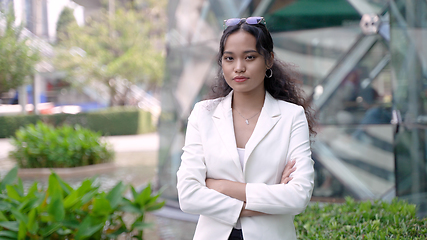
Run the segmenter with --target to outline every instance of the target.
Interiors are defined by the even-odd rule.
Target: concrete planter
[[[104,163],[92,165],[78,167],[68,168],[18,168],[18,176],[23,179],[29,179],[48,178],[52,171],[59,175],[62,178],[91,177],[98,174],[112,172],[117,168],[117,164],[113,162],[114,163]]]

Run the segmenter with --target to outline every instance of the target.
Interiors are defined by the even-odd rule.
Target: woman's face
[[[228,84],[235,92],[248,93],[254,93],[258,91],[265,91],[264,86],[264,78],[267,67],[263,56],[256,51],[256,38],[249,33],[243,30],[240,30],[228,36],[224,46],[224,52],[222,58],[222,67],[225,79]]]

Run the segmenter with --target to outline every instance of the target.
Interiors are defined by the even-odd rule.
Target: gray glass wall
[[[169,2],[169,21],[167,63],[167,71],[162,98],[162,112],[159,122],[160,143],[158,187],[165,187],[164,197],[176,200],[176,172],[179,166],[188,115],[196,102],[204,98],[209,91],[217,70],[216,57],[224,19],[232,17],[264,16],[274,39],[276,56],[300,73],[307,99],[311,101],[319,120],[318,134],[312,147],[316,171],[316,183],[313,199],[352,197],[359,199],[390,199],[397,195],[416,200],[426,193],[426,156],[424,103],[425,99],[424,83],[426,79],[426,18],[425,1],[348,0],[335,0],[321,1],[309,0],[283,1],[261,0],[255,1],[182,0]]]
[[[390,1],[391,42],[390,47],[392,55],[392,78],[396,85],[393,92],[395,104],[396,123],[400,126],[396,130],[395,140],[396,176],[396,187],[397,195],[410,201],[418,205],[420,215],[426,215],[427,211],[427,103],[427,1],[404,1]]]

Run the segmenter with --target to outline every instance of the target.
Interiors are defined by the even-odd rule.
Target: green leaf
[[[16,185],[16,189],[18,192],[20,196],[24,196],[24,190],[23,183],[21,178],[18,178],[18,184]]]
[[[18,209],[20,212],[24,212],[24,213],[28,212],[32,209],[37,207],[40,203],[40,200],[38,196],[33,196],[33,198],[28,198],[21,203]]]
[[[102,216],[106,216],[110,215],[113,211],[113,210],[111,207],[110,203],[107,199],[103,198],[95,198],[93,202],[93,206],[92,213],[95,215]]]
[[[133,186],[131,184],[131,190],[133,198],[134,199],[136,199],[138,196],[138,194]]]
[[[165,205],[166,202],[164,201],[162,202],[153,204],[146,206],[146,211],[148,211],[148,212],[157,210],[161,208]]]
[[[28,221],[27,228],[30,233],[35,234],[37,234],[36,233],[38,229],[38,222],[36,221],[37,219],[37,209],[35,208],[31,210],[28,215]]]
[[[109,200],[110,204],[113,209],[117,207],[118,203],[119,204],[123,197],[122,196],[126,188],[126,187],[120,180],[120,182],[116,184],[116,186],[112,189],[111,189],[106,198]]]
[[[14,199],[7,197],[6,200],[10,202],[2,201],[0,201],[0,211],[8,211],[11,207],[16,206],[20,204],[20,202]]]
[[[144,214],[144,210],[131,204],[127,204],[118,208],[120,209],[118,210],[125,212],[139,214]]]
[[[0,237],[10,237],[8,238],[3,238],[6,239],[17,239],[18,237],[18,233],[16,232],[10,231],[4,230],[6,231],[0,231]]]
[[[67,219],[63,221],[63,226],[67,227],[68,228],[74,229],[78,229],[80,222],[75,219],[71,218],[67,218]]]
[[[48,184],[48,189],[47,191],[50,196],[56,195],[57,196],[59,195],[61,198],[62,200],[62,189],[60,185],[59,181],[56,174],[52,173],[49,177]]]
[[[95,195],[96,196],[98,194],[99,194],[97,190],[95,189],[87,193],[82,197],[81,198],[80,200],[82,204],[85,204],[93,199]]]
[[[34,182],[28,189],[27,193],[27,197],[31,197],[32,196],[36,193],[38,192],[38,182]]]
[[[105,222],[103,222],[99,223],[97,219],[91,216],[87,216],[81,223],[79,226],[76,236],[76,239],[83,239],[87,238],[91,236],[103,228]]]
[[[67,195],[69,195],[73,190],[74,192],[74,190],[69,184],[64,181],[55,173],[55,175],[56,175],[61,187],[66,194]]]
[[[11,185],[8,185],[6,186],[7,194],[9,197],[18,201],[21,201],[22,198],[18,192],[15,188],[15,187]]]
[[[2,180],[0,184],[0,192],[4,190],[6,186],[11,184],[16,180],[18,171],[18,167],[16,166],[10,170]]]
[[[50,235],[61,227],[61,223],[52,223],[42,230],[42,235],[43,237],[47,237],[50,236]]]
[[[68,209],[72,207],[77,203],[80,201],[79,196],[79,192],[75,190],[74,190],[65,198],[63,204],[65,209]]]
[[[20,222],[19,224],[18,239],[18,240],[22,240],[25,239],[27,230],[26,229],[26,224],[24,222]]]
[[[2,211],[0,211],[0,221],[8,221],[7,217],[4,215]]]
[[[9,230],[17,232],[19,231],[19,222],[17,221],[2,221],[1,223],[0,221],[0,226]]]
[[[144,189],[139,194],[135,200],[136,203],[139,204],[140,207],[144,207],[145,204],[149,201],[151,194],[151,186],[149,183],[148,186]]]
[[[13,215],[17,220],[22,222],[26,224],[28,223],[28,217],[16,209],[17,208],[12,207],[10,210]]]
[[[65,216],[65,211],[63,201],[61,197],[62,196],[52,196],[51,201],[48,206],[48,210],[49,214],[53,216],[55,221],[60,221],[64,220]]]
[[[93,190],[92,183],[93,185],[93,181],[92,181],[89,179],[85,179],[81,184],[81,186],[76,190],[78,193],[78,197],[81,197],[88,192],[92,190]]]
[[[145,229],[153,227],[154,225],[153,223],[137,222],[136,222],[132,225],[132,229],[141,230],[145,230]]]

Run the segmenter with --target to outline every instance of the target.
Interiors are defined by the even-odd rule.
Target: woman
[[[221,39],[218,60],[220,71],[218,75],[219,83],[215,90],[216,98],[200,102],[196,104],[189,118],[181,165],[177,173],[178,181],[177,186],[181,209],[186,212],[200,215],[194,238],[202,240],[216,240],[239,239],[252,240],[297,239],[293,222],[294,215],[303,212],[310,200],[314,182],[313,162],[311,156],[309,135],[313,132],[313,117],[296,84],[279,61],[275,60],[273,50],[273,42],[262,17],[251,17],[246,19],[230,19],[225,21],[226,28]]]

